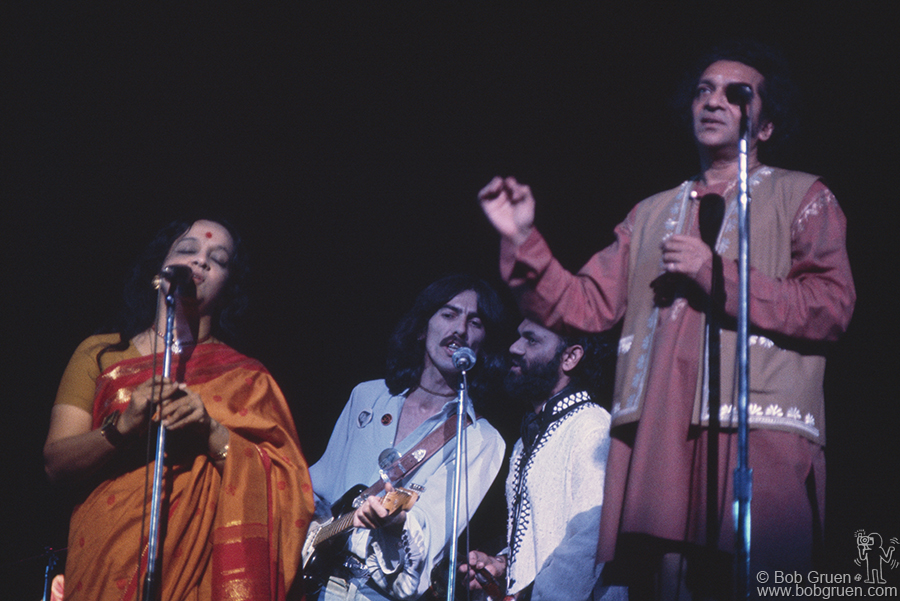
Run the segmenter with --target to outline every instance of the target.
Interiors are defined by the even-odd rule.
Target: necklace
[[[448,398],[456,395],[456,392],[446,393],[440,393],[429,389],[424,387],[421,383],[416,387],[434,396]]]
[[[211,336],[209,334],[198,341],[191,339],[181,340],[177,339],[173,340],[172,347],[172,353],[179,354],[185,349],[192,346],[206,342]],[[165,341],[165,337],[163,333],[160,333],[158,329],[154,328],[155,332],[159,338]]]

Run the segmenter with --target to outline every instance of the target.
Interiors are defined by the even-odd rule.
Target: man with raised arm
[[[633,208],[615,231],[617,241],[591,258],[575,275],[559,265],[534,225],[534,199],[529,188],[510,177],[494,179],[478,194],[486,215],[501,235],[501,270],[526,316],[559,333],[570,330],[603,331],[622,321],[598,559],[627,568],[632,598],[727,598],[731,592],[733,471],[736,463],[735,356],[738,277],[736,206],[741,109],[725,97],[729,84],[745,84],[754,92],[748,106],[753,125],[749,155],[752,242],[750,246],[750,466],[753,471],[751,574],[759,570],[810,570],[821,535],[824,513],[824,414],[823,381],[826,348],[846,330],[854,307],[855,293],[845,245],[845,218],[833,194],[817,176],[761,165],[756,153],[791,129],[791,86],[780,56],[757,44],[736,43],[719,48],[704,58],[692,74],[683,110],[689,114],[700,160],[700,173],[675,188],[650,197]],[[724,219],[714,232],[712,248],[700,238],[700,199],[723,197]],[[714,264],[721,287],[714,315],[721,352],[718,370],[711,374],[707,329]]]

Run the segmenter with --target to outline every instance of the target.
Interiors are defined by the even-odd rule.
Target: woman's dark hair
[[[480,349],[480,358],[470,373],[470,393],[474,403],[487,395],[498,383],[505,365],[503,333],[505,325],[505,312],[499,296],[489,284],[473,276],[464,274],[454,274],[442,278],[427,286],[417,297],[413,306],[400,321],[389,339],[387,357],[386,382],[390,392],[395,395],[418,385],[424,368],[425,344],[423,337],[432,316],[458,294],[470,290],[476,292],[478,313],[485,327],[485,337]]]
[[[786,60],[781,52],[774,47],[756,40],[738,39],[722,43],[700,58],[683,77],[675,97],[674,108],[680,120],[690,128],[692,127],[691,107],[700,77],[709,66],[718,61],[729,61],[738,62],[753,68],[763,76],[764,82],[759,92],[762,103],[761,118],[772,123],[774,127],[772,135],[766,142],[760,144],[760,151],[771,152],[780,147],[797,132],[799,122],[796,111],[799,100],[799,91],[793,80]]]
[[[116,317],[97,333],[120,333],[120,341],[103,349],[98,356],[98,365],[104,352],[111,350],[125,351],[134,336],[153,325],[156,316],[158,293],[151,283],[161,270],[164,261],[173,244],[197,221],[206,220],[214,222],[224,227],[232,238],[233,248],[228,266],[229,276],[220,294],[212,321],[212,334],[220,339],[231,342],[237,337],[236,321],[247,307],[246,281],[250,270],[246,251],[241,238],[235,229],[227,221],[217,218],[199,218],[192,221],[174,221],[161,229],[131,267],[125,281],[122,306]]]

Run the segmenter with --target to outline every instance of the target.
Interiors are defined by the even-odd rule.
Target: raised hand
[[[483,211],[500,235],[516,246],[520,246],[529,236],[534,226],[535,202],[529,186],[518,183],[515,178],[511,177],[502,178],[498,176],[492,179],[490,183],[481,190],[478,195]]]

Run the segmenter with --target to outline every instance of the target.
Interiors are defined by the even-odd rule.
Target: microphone
[[[731,83],[726,86],[726,98],[730,104],[742,106],[747,105],[752,100],[754,93],[750,85],[743,83]]]
[[[461,347],[453,353],[452,358],[453,365],[458,369],[462,371],[467,371],[475,365],[476,361],[476,356],[473,350],[467,347]]]
[[[196,297],[196,286],[193,280],[193,273],[190,267],[183,265],[167,265],[160,272],[160,277],[166,279],[170,284],[172,292],[184,298],[192,298]]]

